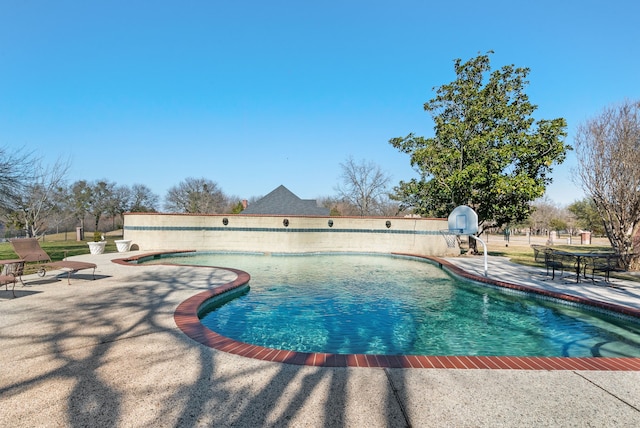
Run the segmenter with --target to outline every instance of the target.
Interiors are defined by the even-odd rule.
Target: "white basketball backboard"
[[[465,205],[462,205],[455,208],[448,217],[448,226],[450,231],[456,231],[456,234],[465,235],[470,235],[475,234],[478,230],[478,217],[476,212],[470,207]]]

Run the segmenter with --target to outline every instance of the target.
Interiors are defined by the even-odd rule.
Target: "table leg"
[[[580,282],[580,273],[581,267],[580,269],[581,261],[581,257],[578,256],[577,258],[577,262],[576,264],[577,268],[576,277],[576,281],[577,283]]]

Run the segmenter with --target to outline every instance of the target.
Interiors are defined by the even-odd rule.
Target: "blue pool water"
[[[330,254],[286,256],[205,253],[197,256],[165,258],[161,261],[237,268],[252,274],[249,292],[202,315],[200,321],[212,330],[239,341],[272,348],[298,351],[349,354],[425,355],[487,355],[594,357],[640,356],[640,323],[579,308],[457,279],[433,264],[419,259],[378,255]]]

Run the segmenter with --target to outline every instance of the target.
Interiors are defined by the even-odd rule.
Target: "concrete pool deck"
[[[235,274],[225,270],[180,266],[124,266],[110,261],[137,252],[79,256],[73,259],[95,262],[98,266],[94,282],[90,273],[80,272],[67,286],[66,279],[50,273],[44,278],[26,277],[27,287],[16,286],[17,299],[2,288],[0,292],[0,425],[16,427],[39,426],[372,426],[549,426],[635,426],[640,424],[640,371],[398,369],[300,366],[246,358],[199,345],[181,332],[174,322],[174,311],[181,302],[199,292],[235,280]],[[540,270],[512,264],[505,259],[491,257],[488,274],[507,282],[515,279],[537,287],[553,287],[640,309],[640,284],[615,280],[615,287],[545,280]],[[446,260],[469,271],[482,272],[482,257],[459,257]]]

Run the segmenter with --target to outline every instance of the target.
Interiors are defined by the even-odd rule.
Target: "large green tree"
[[[588,197],[574,202],[567,207],[568,211],[575,215],[577,222],[577,226],[585,230],[591,231],[595,234],[600,235],[604,235],[605,231],[602,218],[598,212],[597,208],[593,199]]]
[[[563,162],[570,146],[565,145],[566,119],[536,120],[531,116],[537,108],[524,92],[529,69],[509,65],[491,72],[489,53],[463,63],[460,59],[454,60],[456,80],[437,88],[435,97],[423,105],[424,109],[433,116],[435,136],[430,138],[416,136],[412,133],[405,137],[394,138],[389,141],[396,148],[411,155],[411,164],[420,174],[420,178],[400,183],[395,189],[395,196],[403,206],[423,215],[445,217],[458,205],[468,205],[477,212],[480,228],[521,222],[527,218],[531,209],[531,202],[543,196],[547,185],[551,182],[552,166]]]

